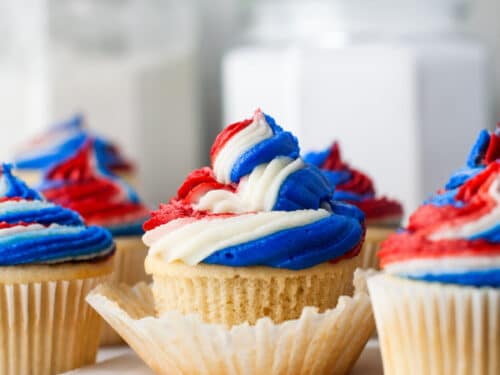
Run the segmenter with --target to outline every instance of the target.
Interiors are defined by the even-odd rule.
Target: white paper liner
[[[385,375],[403,374],[500,375],[500,290],[492,288],[481,288],[463,287],[407,280],[380,274],[369,279],[368,284],[374,310],[384,366]]]
[[[104,280],[103,278],[90,278],[67,281],[55,281],[21,284],[0,284],[0,375],[48,375],[61,373],[75,368],[94,363],[98,346],[99,335],[102,320],[85,301],[87,293]]]
[[[148,249],[143,243],[141,236],[124,236],[115,238],[116,250],[114,258],[114,271],[110,277],[110,281],[118,283],[124,283],[130,285],[134,285],[141,281],[151,282],[151,277],[145,273],[144,266],[144,262]],[[100,344],[104,346],[123,344],[123,340],[109,325],[105,323],[102,329]]]
[[[125,285],[104,284],[93,290],[86,299],[156,373],[168,375],[183,374],[205,374],[210,375],[235,374],[281,374],[300,375],[345,374],[354,364],[374,329],[374,322],[365,282],[365,274],[359,270],[355,274],[355,297],[340,297],[337,308],[319,314],[314,307],[306,307],[300,319],[275,324],[268,318],[259,319],[254,326],[243,324],[228,329],[221,325],[203,323],[196,315],[184,315],[175,311],[168,312],[159,317],[155,317],[153,294],[144,282],[132,288]]]

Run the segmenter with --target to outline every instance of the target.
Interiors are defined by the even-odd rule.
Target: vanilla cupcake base
[[[112,258],[105,261],[73,264],[0,267],[0,375],[17,375],[21,374],[40,375],[49,375],[56,374],[86,365],[94,363],[97,351],[102,320],[85,301],[86,294],[97,285],[103,282],[112,269]]]
[[[167,264],[156,258],[146,258],[146,272],[153,274],[153,293],[155,297],[157,311],[161,314],[173,310],[186,314],[197,313],[206,323],[220,323],[229,326],[247,322],[254,324],[259,318],[268,317],[276,323],[298,318],[305,306],[315,306],[321,312],[334,307],[340,295],[352,295],[352,283],[354,271],[359,264],[359,256],[333,264],[326,263],[299,271],[266,267],[231,267],[201,264],[190,266],[179,262]]]
[[[41,170],[33,169],[16,169],[16,175],[30,187],[34,187],[40,184],[43,174]]]
[[[136,191],[139,191],[141,187],[139,182],[139,178],[135,172],[125,171],[122,171],[118,172],[114,172],[114,174],[123,180],[129,185]]]
[[[466,375],[470,374],[481,375],[495,375],[500,373],[500,289],[464,287],[408,280],[388,275],[381,274],[367,280],[376,320],[384,367],[384,373],[388,375],[405,374]]]
[[[371,268],[376,270],[380,269],[379,264],[379,260],[377,254],[380,249],[381,243],[385,240],[392,234],[397,230],[394,228],[384,227],[368,226],[366,232],[365,240],[360,254],[361,260],[361,267],[365,269]]]
[[[268,318],[259,319],[255,325],[242,324],[229,329],[221,325],[203,323],[195,314],[185,315],[173,310],[155,318],[154,298],[151,289],[143,283],[133,288],[125,285],[118,286],[109,284],[101,285],[88,296],[87,300],[157,374],[171,375],[192,374],[221,375],[225,374],[244,375],[276,374],[305,375],[346,374],[354,364],[374,329],[372,312],[364,281],[364,275],[359,273],[355,281],[356,289],[353,297],[341,296],[335,308],[321,313],[311,307],[306,307],[298,319],[275,324]]]
[[[144,268],[144,262],[148,249],[143,243],[140,236],[118,236],[114,238],[116,246],[115,261],[114,271],[110,277],[110,281],[118,283],[124,283],[128,285],[134,285],[142,281],[151,282],[151,277],[146,274]],[[123,344],[123,340],[109,325],[104,324],[101,335],[101,345],[106,346]]]

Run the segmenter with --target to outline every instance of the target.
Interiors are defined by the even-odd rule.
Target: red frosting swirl
[[[176,219],[183,218],[189,218],[198,219],[210,217],[217,218],[233,216],[236,214],[228,213],[221,214],[200,210],[195,210],[192,206],[192,202],[196,201],[207,192],[212,190],[223,189],[234,192],[236,189],[236,185],[225,185],[220,183],[216,180],[212,168],[205,167],[194,171],[189,174],[184,182],[178,190],[177,197],[171,199],[168,204],[160,204],[159,209],[151,213],[151,218],[144,223],[143,229],[147,231]]]
[[[40,189],[47,199],[63,206],[77,211],[88,224],[111,226],[142,221],[149,215],[149,210],[141,204],[130,188],[123,182],[117,178],[109,175],[99,169],[96,158],[92,140],[88,140],[76,153],[75,155],[56,165],[47,172]]]
[[[368,224],[370,220],[374,221],[389,218],[395,218],[397,222],[401,217],[403,213],[402,205],[398,202],[390,199],[384,196],[380,197],[375,197],[375,189],[372,179],[362,172],[353,168],[345,162],[342,158],[338,142],[334,142],[326,159],[323,164],[319,166],[321,169],[329,171],[340,171],[349,173],[350,177],[348,180],[335,186],[335,190],[341,192],[354,193],[365,198],[358,200],[347,200],[345,201],[356,206],[362,210],[365,214]]]
[[[473,222],[491,212],[497,204],[488,192],[493,182],[498,178],[500,171],[500,163],[492,162],[485,170],[469,180],[461,186],[455,196],[456,200],[462,202],[461,206],[448,205],[440,206],[428,204],[422,206],[411,216],[407,231],[390,236],[383,244],[379,253],[381,268],[391,263],[418,258],[435,258],[451,256],[479,256],[500,255],[500,249],[499,245],[481,238],[475,239],[448,239],[432,240],[432,234],[442,229],[459,227],[468,223]]]

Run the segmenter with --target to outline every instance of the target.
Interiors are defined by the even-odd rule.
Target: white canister
[[[226,125],[248,115],[258,106],[298,136],[303,151],[324,148],[335,139],[341,142],[347,160],[373,177],[378,191],[401,200],[407,213],[413,211],[429,193],[442,186],[452,171],[462,165],[479,129],[489,126],[488,73],[487,54],[483,47],[458,32],[458,15],[464,4],[463,0],[380,0],[376,1],[338,0],[320,1],[262,2],[256,7],[250,34],[246,42],[228,52],[223,63],[224,116]]]

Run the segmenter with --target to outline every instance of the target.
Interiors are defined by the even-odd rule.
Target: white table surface
[[[101,349],[98,355],[97,364],[95,365],[68,372],[67,375],[106,375],[119,373],[122,375],[152,375],[154,374],[134,352],[127,347],[116,347],[112,348]],[[351,375],[383,375],[382,364],[377,340],[370,340],[364,350],[354,368],[351,372]]]

